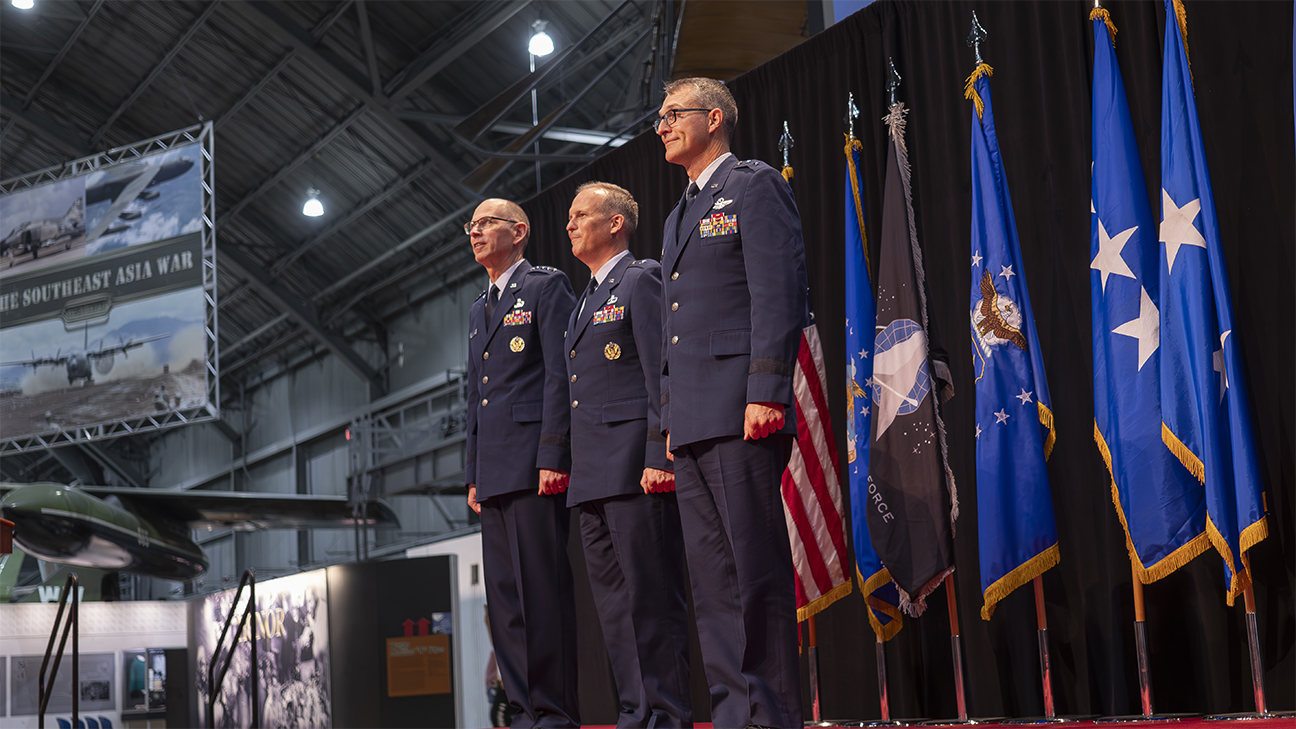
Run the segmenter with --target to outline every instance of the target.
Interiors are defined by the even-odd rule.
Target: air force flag
[[[971,138],[972,195],[970,316],[975,384],[977,498],[981,578],[984,600],[982,618],[989,620],[998,601],[1059,562],[1057,533],[1046,465],[1055,437],[1049,394],[1024,275],[1013,212],[996,137],[988,78],[991,68],[981,63],[967,83],[967,96],[974,101]]]
[[[1225,559],[1228,605],[1250,583],[1246,551],[1268,535],[1238,333],[1233,322],[1230,291],[1188,61],[1174,3],[1166,0],[1162,95],[1161,145],[1160,300],[1160,358],[1162,437],[1167,447],[1205,486],[1208,539]]]
[[[1120,70],[1116,58],[1106,9],[1095,9],[1092,14],[1095,42],[1092,119],[1093,163],[1092,171],[1091,296],[1093,336],[1095,439],[1112,476],[1112,497],[1127,537],[1127,547],[1143,583],[1151,582],[1169,574],[1208,548],[1205,526],[1206,513],[1203,487],[1161,443],[1159,246]]]

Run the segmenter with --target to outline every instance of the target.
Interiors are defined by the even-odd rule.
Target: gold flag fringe
[[[1234,606],[1235,598],[1242,593],[1251,582],[1248,550],[1268,536],[1267,516],[1263,517],[1241,531],[1239,542],[1241,557],[1241,569],[1238,568],[1231,550],[1227,542],[1208,515],[1207,520],[1207,531],[1211,543],[1224,559],[1233,575],[1226,596],[1226,605]]]
[[[1198,457],[1170,431],[1169,427],[1163,421],[1162,426],[1162,441],[1180,461],[1198,480],[1204,484],[1204,465]]]
[[[1111,41],[1114,46],[1117,29],[1110,17],[1110,13],[1105,8],[1097,7],[1092,10],[1089,17],[1091,21],[1093,20],[1102,19],[1108,30]]]
[[[1010,572],[989,586],[984,592],[984,604],[980,614],[984,621],[990,619],[997,603],[1005,598],[1014,590],[1028,583],[1041,574],[1059,563],[1060,557],[1059,546],[1054,544]]]
[[[1142,584],[1149,584],[1167,576],[1186,564],[1210,548],[1210,543],[1205,530],[1168,555],[1152,565],[1145,567],[1134,546],[1125,514],[1122,507],[1109,449],[1095,419],[1094,428],[1094,439],[1112,477],[1111,489],[1112,501],[1125,534],[1127,551]]]
[[[984,62],[977,65],[974,71],[965,81],[965,98],[973,101],[977,113],[978,119],[982,116],[984,108],[984,103],[975,88],[975,81],[982,76],[988,77],[993,75],[993,68]]]
[[[862,205],[854,158],[852,152],[856,150],[863,150],[863,145],[859,140],[845,133],[847,141],[844,151],[848,161],[848,176],[851,184],[863,249],[865,266],[869,266],[869,255],[867,239],[865,230]]]
[[[1181,0],[1173,0],[1174,7],[1177,20],[1177,24],[1180,31],[1186,59],[1188,60],[1190,73],[1191,73],[1191,63],[1188,45],[1186,10]]]
[[[884,642],[895,636],[903,626],[903,614],[896,607],[876,598],[872,597],[872,593],[892,580],[888,568],[884,568],[867,579],[862,576],[857,567],[856,574],[860,584],[860,589],[866,600],[867,605],[872,609],[868,611],[869,622],[879,641]],[[873,615],[873,610],[884,613],[892,618],[891,622],[885,626]]]
[[[803,622],[823,610],[834,602],[851,593],[852,589],[852,581],[848,579],[806,605],[797,609],[797,622]]]
[[[1048,435],[1044,444],[1044,453],[1046,462],[1050,456],[1056,441],[1056,433],[1053,414],[1049,408],[1037,400],[1037,408],[1041,424],[1048,428]]]
[[[793,168],[789,165],[783,167],[781,171],[782,176],[786,181],[790,183],[793,178]]]

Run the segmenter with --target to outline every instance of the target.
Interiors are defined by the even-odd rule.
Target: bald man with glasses
[[[469,319],[466,481],[469,505],[481,516],[484,574],[492,639],[505,691],[514,709],[512,728],[579,727],[576,666],[575,616],[571,569],[566,553],[571,518],[565,495],[571,468],[564,332],[576,300],[566,275],[553,268],[531,265],[523,256],[531,232],[525,211],[509,200],[484,200],[465,227],[476,261],[487,270],[491,285],[471,307]]]

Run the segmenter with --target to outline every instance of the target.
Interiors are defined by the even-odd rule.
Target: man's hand
[[[468,492],[467,501],[470,508],[479,515],[481,512],[481,508],[477,500],[475,484],[469,484],[467,488]]]
[[[653,468],[645,468],[641,480],[641,487],[646,494],[671,492],[675,490],[674,472]]]
[[[744,420],[744,440],[757,440],[777,432],[784,426],[785,420],[784,406],[779,403],[747,403]]]
[[[675,459],[671,451],[670,442],[670,436],[669,432],[665,433],[666,442],[665,443],[667,460],[674,461]]]
[[[548,469],[540,469],[540,483],[538,491],[539,495],[554,495],[562,493],[567,490],[569,483],[569,473],[560,471]]]

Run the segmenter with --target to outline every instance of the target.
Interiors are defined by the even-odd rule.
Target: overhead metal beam
[[[440,148],[396,116],[365,87],[365,81],[356,78],[352,69],[327,48],[316,48],[316,39],[296,25],[271,3],[261,0],[242,0],[236,3],[227,3],[241,11],[248,20],[285,46],[296,49],[302,59],[367,106],[383,122],[422,155],[434,160],[445,179],[457,179],[462,173]],[[461,197],[467,198],[470,194],[461,188],[450,187],[461,192]]]
[[[362,103],[356,107],[341,120],[311,144],[302,150],[291,160],[266,178],[256,187],[217,218],[218,227],[226,224],[239,214],[247,205],[273,187],[299,166],[320,151],[368,110]]]
[[[360,37],[369,77],[371,93],[384,102],[381,80],[379,76],[373,39],[366,6],[365,0],[356,0],[356,7],[359,24]]]
[[[134,488],[147,488],[147,482],[136,469],[122,462],[115,456],[100,448],[94,443],[81,443],[76,446],[86,455],[99,464],[101,469],[113,471],[129,485]]]
[[[236,459],[242,456],[242,451],[243,439],[242,435],[226,422],[222,419],[207,421],[214,426],[235,448]]]
[[[214,128],[219,130],[221,126],[236,114],[248,103],[287,66],[295,54],[295,49],[289,49],[260,79],[257,83],[246,92],[227,110],[214,122]]]
[[[388,95],[389,103],[396,103],[421,86],[487,37],[529,4],[531,0],[512,0],[482,22],[475,24],[470,32],[452,42],[450,46],[442,49],[439,45],[430,49],[412,62],[397,78],[400,85]]]
[[[321,242],[362,216],[374,207],[406,187],[413,181],[426,173],[432,166],[431,160],[425,160],[407,169],[401,177],[389,184],[382,190],[360,203],[340,218],[331,223],[318,233],[294,248],[292,252],[275,262],[270,269],[271,279],[277,279],[285,269],[299,258],[312,250]]]
[[[618,147],[630,140],[623,137],[614,137],[615,133],[610,131],[555,126],[543,133],[541,137],[552,140],[599,146],[610,143],[611,147]],[[462,123],[463,117],[439,113],[413,110],[395,110],[396,115],[404,119],[452,127]],[[522,135],[530,131],[533,127],[529,125],[502,121],[497,123],[489,130],[502,133]]]
[[[289,316],[300,326],[318,340],[335,355],[349,368],[369,384],[372,396],[385,394],[386,388],[380,376],[341,336],[324,328],[311,304],[298,298],[273,282],[268,276],[261,265],[250,259],[236,247],[228,246],[221,251],[221,262],[232,268],[249,282],[265,300]]]
[[[273,319],[252,331],[239,340],[231,344],[221,348],[221,355],[226,356],[231,353],[240,349],[289,318],[287,314],[281,313]]]
[[[82,484],[96,484],[101,480],[100,476],[86,461],[82,452],[75,448],[51,448],[50,453],[57,462],[72,476],[74,480]]]
[[[116,121],[139,97],[166,68],[192,37],[221,4],[220,0],[213,0],[198,17],[194,19],[184,33],[161,60],[137,86],[109,117],[91,139],[89,144],[93,148],[98,147],[104,136]]]
[[[28,92],[23,101],[21,109],[26,110],[30,105],[41,87],[75,44],[83,32],[88,26],[103,4],[105,0],[96,0],[85,17],[65,42],[55,57],[46,67],[37,81]]]
[[[0,88],[0,108],[16,123],[34,133],[56,146],[70,158],[79,158],[92,154],[90,145],[75,132],[34,109],[23,110],[20,101],[12,98]]]
[[[340,18],[348,11],[354,0],[345,0],[336,3],[332,11],[315,26],[311,29],[310,34],[313,38],[317,40],[323,37]]]

